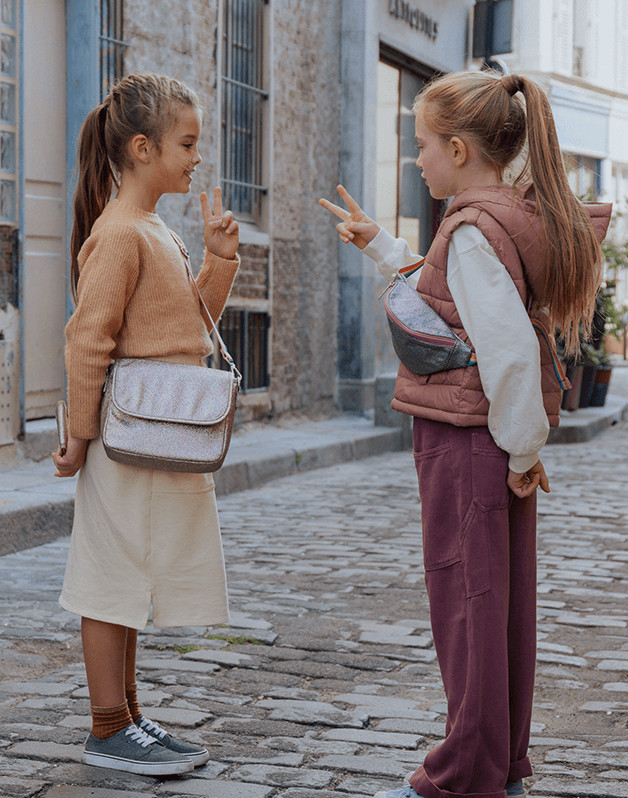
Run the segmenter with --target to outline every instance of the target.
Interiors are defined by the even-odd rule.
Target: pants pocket
[[[501,554],[498,550],[503,546],[508,536],[508,508],[485,508],[474,498],[464,519],[461,531],[460,544],[466,595],[468,599],[487,592],[492,588],[490,562],[492,549],[496,549],[495,554]]]
[[[460,551],[459,518],[457,505],[453,493],[454,477],[452,463],[452,456],[449,444],[444,445],[415,453],[415,464],[417,469],[421,502],[424,565],[427,571],[445,567],[460,561],[461,557]]]
[[[472,432],[472,446],[471,473],[473,497],[480,506],[487,508],[501,508],[507,506],[509,502],[509,491],[507,486],[508,466],[508,454],[497,446],[493,440],[487,428]]]

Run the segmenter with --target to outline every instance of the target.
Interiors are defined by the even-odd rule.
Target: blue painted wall
[[[69,246],[72,221],[72,207],[73,183],[77,141],[81,126],[88,112],[100,102],[100,67],[99,58],[100,36],[100,0],[66,0],[66,77],[67,99],[67,184],[68,222],[67,245],[67,297],[66,306],[68,318],[73,309],[70,287],[69,272]]]

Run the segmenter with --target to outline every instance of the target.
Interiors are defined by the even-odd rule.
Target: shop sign
[[[398,18],[406,23],[413,28],[423,33],[433,40],[436,39],[438,32],[438,22],[434,20],[425,13],[411,3],[406,0],[388,0],[388,9],[391,16]]]

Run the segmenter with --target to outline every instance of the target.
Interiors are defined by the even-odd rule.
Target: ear
[[[133,160],[137,160],[145,164],[149,162],[152,151],[152,146],[150,140],[143,134],[136,134],[130,141],[128,147]]]
[[[454,162],[454,166],[461,167],[465,165],[469,157],[469,151],[467,143],[458,136],[454,136],[448,141],[451,149],[451,154]]]

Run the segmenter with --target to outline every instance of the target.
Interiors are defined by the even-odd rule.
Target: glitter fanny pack
[[[392,336],[393,346],[397,355],[404,366],[414,374],[427,375],[453,369],[476,365],[475,355],[471,347],[462,340],[410,284],[406,278],[422,267],[423,261],[401,270],[383,292],[385,310]]]

